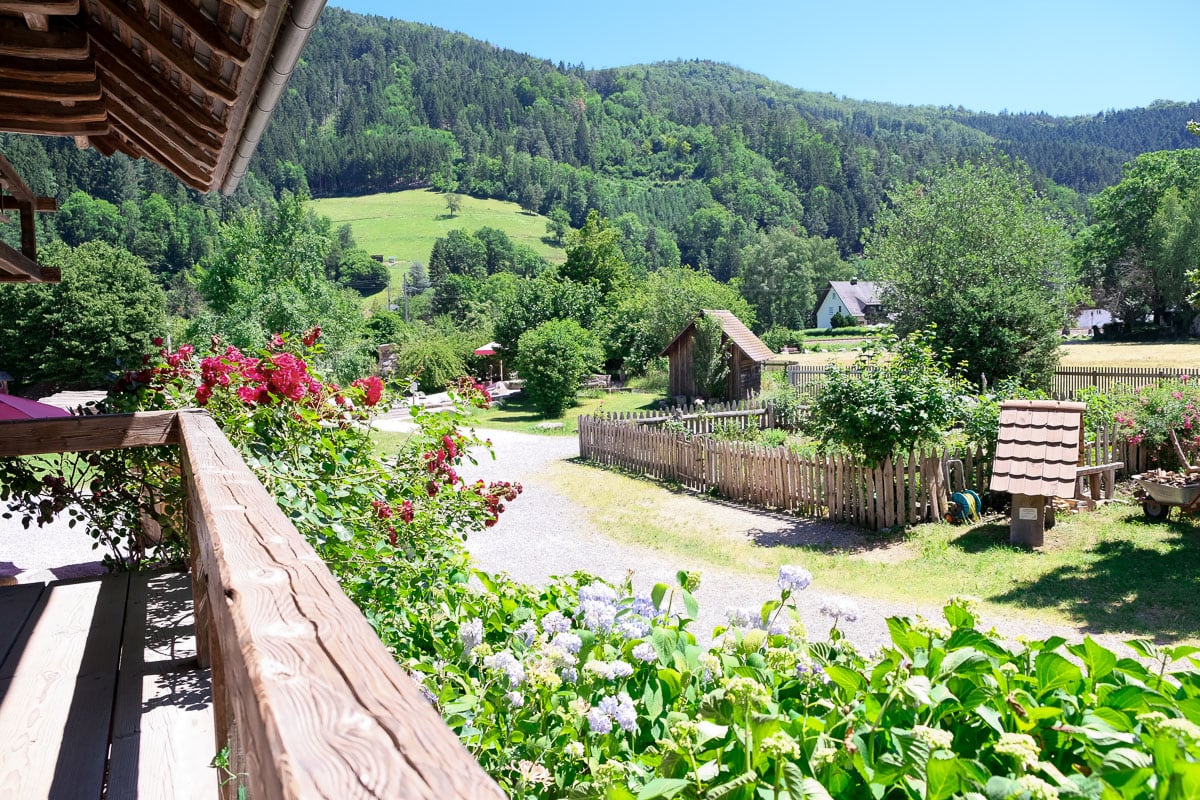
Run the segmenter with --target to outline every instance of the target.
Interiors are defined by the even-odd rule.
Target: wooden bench
[[[9,797],[36,798],[144,798],[214,798],[218,792],[218,775],[209,765],[216,752],[208,671],[198,669],[191,616],[191,585],[187,573],[140,573],[5,587],[0,594],[0,783]]]
[[[1091,510],[1095,510],[1100,499],[1109,500],[1115,498],[1115,489],[1116,471],[1124,467],[1124,462],[1112,462],[1097,465],[1077,467],[1076,480],[1075,499],[1081,505],[1085,505]],[[1084,495],[1084,486],[1086,480],[1088,492]]]

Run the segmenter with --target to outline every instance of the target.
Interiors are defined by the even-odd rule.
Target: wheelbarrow
[[[1143,512],[1146,518],[1152,520],[1166,520],[1172,507],[1180,507],[1180,514],[1200,512],[1200,482],[1179,486],[1161,483],[1144,474],[1132,476],[1145,493],[1142,503]]]
[[[1162,483],[1147,473],[1133,476],[1145,494],[1142,499],[1143,511],[1146,518],[1153,520],[1166,520],[1172,507],[1180,507],[1180,514],[1188,514],[1200,511],[1200,466],[1193,466],[1187,458],[1174,430],[1170,430],[1169,436],[1187,481],[1182,485]]]

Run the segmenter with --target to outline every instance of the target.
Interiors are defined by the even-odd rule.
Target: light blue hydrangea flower
[[[659,656],[653,642],[642,642],[634,647],[632,651],[633,658],[646,663],[655,662]]]
[[[840,621],[853,622],[857,621],[861,612],[857,604],[852,601],[844,599],[837,599],[828,601],[821,606],[820,611],[822,614],[833,618],[835,622]]]
[[[599,708],[593,708],[586,715],[590,732],[598,734],[607,734],[611,732],[613,724],[611,717]]]
[[[563,632],[555,635],[551,642],[552,646],[560,648],[565,651],[572,654],[578,654],[582,646],[582,639],[578,635],[567,632]]]
[[[633,731],[636,727],[638,714],[633,702],[627,693],[623,692],[618,695],[618,705],[613,714],[615,720],[622,730],[629,732]]]
[[[483,624],[481,618],[473,618],[460,627],[459,636],[464,648],[464,653],[468,654],[483,641]]]
[[[528,620],[515,631],[515,636],[523,642],[526,647],[530,647],[537,635],[537,626],[534,621]]]
[[[777,584],[782,591],[795,592],[803,591],[812,583],[812,574],[806,569],[793,565],[782,565],[779,570]]]
[[[510,651],[506,650],[484,657],[484,667],[504,672],[509,680],[510,686],[517,687],[525,681],[525,671],[523,666]]]
[[[729,625],[735,628],[747,628],[751,625],[751,621],[757,614],[752,609],[741,607],[734,607],[727,610],[726,614]]]
[[[542,622],[542,629],[548,635],[552,635],[569,631],[572,626],[571,621],[559,611],[552,611],[543,617]]]

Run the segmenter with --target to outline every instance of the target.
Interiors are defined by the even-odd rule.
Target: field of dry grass
[[[1133,343],[1116,343],[1081,341],[1066,343],[1061,349],[1063,355],[1061,363],[1066,366],[1157,367],[1197,367],[1200,363],[1200,344],[1186,343],[1153,344]],[[854,351],[837,352],[810,352],[781,356],[781,360],[811,366],[823,366],[832,363],[847,364],[852,363],[857,355]]]

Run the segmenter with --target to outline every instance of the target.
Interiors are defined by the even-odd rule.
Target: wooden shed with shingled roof
[[[732,401],[744,399],[761,388],[762,365],[777,355],[729,310],[701,310],[659,355],[669,359],[669,395],[691,398],[704,396],[698,389],[695,368],[696,322],[703,316],[716,321],[722,329],[722,342],[727,354],[729,371],[726,380],[726,391],[723,399]]]

